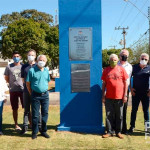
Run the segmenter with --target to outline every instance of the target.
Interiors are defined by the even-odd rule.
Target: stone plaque
[[[90,64],[71,64],[71,87],[72,87],[71,91],[74,92],[90,92]]]
[[[75,61],[84,60],[92,60],[92,28],[69,28],[69,59],[72,60],[77,60]]]

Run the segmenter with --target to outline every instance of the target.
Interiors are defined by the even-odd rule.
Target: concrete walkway
[[[51,92],[49,93],[50,101],[50,105],[60,105],[60,93],[58,92]],[[132,99],[131,95],[129,95],[129,99],[128,104],[130,107],[132,104],[131,105]],[[10,105],[10,97],[8,97],[7,102],[7,103],[5,104]],[[140,104],[141,106],[141,103]]]
[[[59,92],[51,92],[49,93],[50,101],[50,105],[59,105],[60,103],[60,96]],[[10,96],[9,98],[8,96],[6,105],[10,105]]]

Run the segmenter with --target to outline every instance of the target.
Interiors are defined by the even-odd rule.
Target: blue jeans
[[[23,125],[24,130],[26,130],[27,132],[28,128],[28,123],[30,112],[31,100],[32,102],[31,98],[31,94],[30,96],[29,92],[23,92],[23,98],[24,110]],[[39,113],[39,120],[38,125],[40,129],[41,127],[41,113]]]
[[[142,102],[142,106],[144,115],[144,120],[145,122],[149,122],[149,98],[146,94],[138,95],[137,94],[134,96],[132,96],[132,105],[131,118],[130,125],[133,129],[135,126],[136,116],[138,109],[140,101]]]
[[[31,97],[32,97],[32,134],[37,134],[39,130],[38,127],[39,115],[40,105],[41,107],[41,116],[42,124],[40,133],[41,132],[46,132],[47,130],[47,124],[46,126],[48,117],[49,101],[49,94],[48,90],[45,94],[41,94],[41,95],[37,93],[36,94],[33,90]]]
[[[0,133],[2,130],[2,119],[3,107],[3,103],[5,102],[1,101],[0,102]]]

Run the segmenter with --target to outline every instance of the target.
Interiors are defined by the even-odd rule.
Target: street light
[[[138,12],[139,11],[148,19],[149,23],[149,57],[150,55],[150,7],[148,7],[148,16],[144,13],[133,3],[129,0],[125,0],[123,1],[131,3],[137,10],[138,8]],[[149,62],[150,64],[150,61]]]

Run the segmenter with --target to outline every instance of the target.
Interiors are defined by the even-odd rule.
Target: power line
[[[130,15],[133,10],[132,7],[133,9],[133,5],[130,10],[120,25],[121,27],[123,24],[127,19]],[[133,3],[136,4],[137,2],[137,0]]]
[[[118,23],[119,25],[120,20],[121,20],[124,13],[128,5],[128,3],[125,4],[127,5],[125,5],[123,10],[115,26],[117,26]],[[115,30],[114,31],[110,39],[114,39],[112,38],[114,36]],[[114,40],[114,41],[115,41],[116,40]]]
[[[132,47],[136,44],[148,33],[149,29],[138,39],[139,40],[135,42],[129,47]]]
[[[128,42],[132,37],[133,36],[134,36],[138,35],[139,31],[143,28],[142,27],[146,22],[146,20],[142,21],[143,19],[142,20],[138,22],[141,24],[137,24],[137,26],[128,34],[127,38]],[[132,30],[132,27],[131,28]],[[138,31],[138,32],[137,33],[137,31]]]
[[[135,21],[140,13],[139,10],[137,14],[134,18],[133,17],[131,24],[129,24],[130,28],[133,24],[134,22],[134,19]],[[145,2],[140,9],[141,10],[142,10],[144,6],[145,6],[148,1],[148,0],[145,1]],[[133,5],[133,7],[134,7],[134,6]],[[133,9],[132,8],[132,10],[133,10]]]
[[[114,37],[114,41],[116,41],[118,35],[118,32],[116,33],[116,36]],[[132,12],[132,6],[128,14]],[[137,0],[135,0],[135,4],[137,2]],[[121,26],[121,25],[118,25],[118,26]],[[129,4],[127,3],[127,4]],[[127,5],[126,6],[127,7]],[[121,16],[123,18],[123,17]],[[119,23],[118,23],[119,24]],[[123,23],[122,24],[123,24]],[[116,25],[117,26],[117,25]]]
[[[140,26],[140,29],[142,29],[142,26],[143,26],[146,20],[144,20],[144,22],[142,21],[143,20],[143,17],[142,20],[139,21],[139,23],[137,23],[137,28],[136,29],[134,28],[134,30],[132,32],[129,33],[129,35],[127,36],[127,40],[131,39],[131,38],[134,35],[135,36],[135,34],[133,34],[134,32],[137,33],[137,28],[139,28],[138,26]],[[134,17],[134,19],[132,19],[132,23],[128,25],[130,26],[130,29],[132,29],[132,27],[131,27],[133,25],[133,23],[135,23],[135,21],[137,18],[139,16],[140,12],[138,11],[137,15]],[[142,7],[140,8],[142,10],[143,8],[146,4],[148,2],[148,0],[145,1],[145,3],[142,5]],[[141,25],[138,24],[141,23]],[[131,35],[129,36],[129,35]],[[131,30],[130,30],[131,31]],[[138,30],[139,31],[139,30]]]

